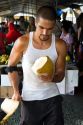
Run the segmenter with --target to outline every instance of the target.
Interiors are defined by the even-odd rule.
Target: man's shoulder
[[[56,44],[58,45],[62,45],[66,46],[66,42],[63,40],[59,38],[56,38]]]
[[[64,40],[63,40],[59,38],[57,38],[56,41],[56,46],[57,50],[61,50],[59,51],[63,50],[62,51],[66,50],[67,46]]]
[[[26,35],[23,35],[16,40],[15,45],[16,46],[19,48],[23,49],[24,51],[28,45],[29,41],[29,34],[24,34]]]
[[[20,39],[17,39],[21,42],[28,42],[29,40],[29,33],[27,33],[25,34],[18,38]]]

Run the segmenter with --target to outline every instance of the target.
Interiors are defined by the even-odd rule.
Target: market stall
[[[65,75],[64,79],[59,83],[57,83],[58,88],[61,94],[74,94],[74,88],[78,86],[78,76],[79,72],[77,67],[75,65],[71,64],[66,66]],[[0,97],[4,98],[5,97],[9,96],[10,98],[12,96],[13,90],[7,74],[5,74],[1,73],[1,83],[0,90],[1,88],[0,93]],[[0,72],[3,68],[6,69],[7,65],[0,65]],[[16,65],[18,66],[19,73],[20,72],[22,72],[21,65],[21,64]]]

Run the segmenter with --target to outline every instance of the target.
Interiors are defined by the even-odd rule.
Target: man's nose
[[[43,35],[47,35],[48,32],[47,29],[43,29]]]

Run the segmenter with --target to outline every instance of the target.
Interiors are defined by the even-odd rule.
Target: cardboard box
[[[11,87],[4,87],[0,86],[0,98],[4,98],[8,97],[11,98],[13,94],[13,88]]]

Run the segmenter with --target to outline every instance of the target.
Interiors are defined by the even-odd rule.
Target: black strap
[[[7,73],[11,72],[9,73],[11,73],[15,71],[19,71],[18,70],[17,66],[8,66],[6,69]]]

